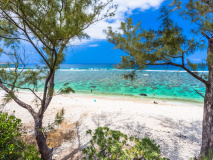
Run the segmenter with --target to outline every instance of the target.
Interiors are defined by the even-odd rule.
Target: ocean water
[[[151,98],[153,97],[166,99],[177,100],[186,100],[203,102],[203,97],[196,93],[194,89],[198,90],[204,94],[205,92],[205,85],[199,81],[183,70],[180,70],[180,68],[172,66],[151,66],[141,71],[136,71],[136,77],[134,81],[124,79],[124,74],[132,73],[132,69],[115,69],[112,64],[63,64],[60,69],[56,71],[55,82],[55,89],[58,90],[66,83],[68,82],[70,87],[71,87],[78,93],[91,94],[91,88],[92,90],[92,94],[106,95],[110,95],[129,96],[142,97],[138,94],[147,94],[147,98]],[[45,82],[40,82],[40,86],[39,90],[42,90],[42,84]],[[209,72],[206,70],[203,72],[198,72],[201,73],[206,74]],[[27,67],[33,68],[33,65]]]
[[[198,90],[204,94],[205,92],[205,85],[191,76],[191,75],[177,67],[169,66],[151,66],[148,68],[141,71],[136,71],[136,77],[134,81],[124,79],[123,75],[133,72],[129,69],[114,69],[112,64],[76,64],[74,65],[62,65],[60,70],[57,71],[55,79],[55,86],[56,90],[60,89],[63,85],[63,84],[68,82],[70,87],[72,87],[77,93],[81,93],[90,94],[92,89],[92,94],[114,95],[133,96],[140,97],[139,93],[140,94],[147,94],[147,97],[165,98],[167,99],[184,100],[203,101],[203,97],[196,93],[194,89]],[[204,71],[204,75],[208,73],[208,71]]]

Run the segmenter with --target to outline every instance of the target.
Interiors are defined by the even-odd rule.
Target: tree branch
[[[34,27],[38,30],[52,43],[48,36],[43,33],[40,29],[31,22],[27,20],[25,15],[23,11],[22,14],[24,14],[25,17],[22,16],[17,12],[13,10],[13,12],[19,16],[29,28],[38,38],[42,43],[42,44],[48,48],[48,49],[53,50],[47,45],[48,44],[44,42],[41,38],[34,30],[34,28],[33,30],[31,26],[30,25],[30,24],[34,26],[33,27]]]
[[[52,99],[54,91],[54,72],[51,78],[50,77],[49,85],[48,90],[49,88],[47,95],[46,102],[45,103],[44,112],[45,112]]]
[[[170,65],[177,66],[182,68],[195,78],[202,82],[206,85],[209,85],[209,83],[205,80],[201,78],[201,77],[197,75],[192,71],[191,71],[183,65],[178,64],[170,62],[165,62],[167,63],[147,63],[144,65]]]
[[[27,104],[18,99],[14,94],[11,98],[19,105],[24,108],[28,110],[30,112],[34,119],[37,117],[37,114],[30,105]],[[0,78],[0,86],[2,89],[8,93],[11,93],[11,90],[10,90],[4,85],[3,84]]]
[[[171,65],[177,66],[183,68],[185,70],[191,75],[195,78],[204,83],[206,86],[210,84],[205,80],[199,76],[195,74],[195,73],[191,71],[187,68],[185,66],[174,63],[171,63]]]
[[[10,37],[0,36],[0,38],[9,39],[18,40],[22,40],[30,42],[26,39],[20,38],[14,38]]]
[[[32,27],[35,27],[40,33],[44,35],[44,37],[45,37],[52,43],[51,39],[49,39],[49,37],[45,34],[44,33],[39,27],[35,25],[30,21],[28,20],[26,15],[25,13],[20,6],[24,5],[22,4],[21,4],[20,0],[19,1],[20,5],[18,6],[17,6],[14,4],[16,8],[20,8],[19,9],[23,15],[23,16],[17,12],[17,11],[12,8],[11,9],[14,13],[15,14],[21,18],[19,19],[22,19],[27,25],[30,29],[39,39],[48,49],[53,50],[46,44],[48,43],[44,43],[42,39],[40,38],[36,32],[34,32],[34,31],[30,25],[30,24],[34,26]],[[35,12],[34,14],[36,14]]]
[[[40,97],[38,97],[38,95],[30,88],[24,88],[20,87],[10,84],[3,82],[2,83],[10,86],[14,86],[16,88],[22,89],[29,90],[41,101],[42,101]]]
[[[210,39],[210,37],[203,32],[200,33],[208,39]]]
[[[33,42],[27,32],[25,26],[24,29],[17,24],[7,13],[3,11],[3,12],[6,16],[5,19],[6,19],[12,23],[18,28],[23,31],[25,35],[28,39],[29,41],[33,46],[36,50],[41,56],[48,66],[50,67],[50,65],[44,56],[39,50],[38,48]]]
[[[41,56],[46,63],[49,67],[50,69],[51,67],[49,63],[45,57],[40,51],[38,48],[31,39],[28,34],[27,31],[24,31],[25,35],[26,35],[30,42],[36,50]]]
[[[195,92],[204,98],[205,98],[205,96],[197,90],[195,89],[193,89]]]
[[[43,114],[45,110],[46,107],[45,106],[47,96],[48,84],[50,80],[50,79],[52,76],[54,71],[50,68],[50,72],[45,81],[44,89],[43,94],[43,96],[41,108],[39,112],[39,116],[43,116]]]

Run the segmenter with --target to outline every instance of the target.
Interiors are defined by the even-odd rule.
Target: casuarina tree
[[[147,30],[142,28],[140,22],[136,25],[133,24],[132,19],[127,19],[126,22],[122,22],[120,28],[119,32],[113,31],[111,27],[106,31],[107,35],[108,41],[114,44],[116,49],[124,51],[127,55],[122,57],[122,59],[118,67],[124,68],[126,67],[130,67],[134,69],[141,69],[149,65],[170,65],[179,67],[204,84],[205,84],[206,90],[205,95],[199,91],[195,91],[204,97],[204,109],[202,129],[202,139],[201,154],[205,154],[210,151],[213,152],[213,12],[212,14],[213,4],[211,1],[203,1],[191,0],[188,2],[174,1],[168,8],[164,7],[161,8],[161,15],[159,18],[161,25],[156,31],[151,29]],[[194,36],[185,36],[183,28],[179,27],[177,23],[174,23],[170,16],[174,10],[179,13],[178,15],[193,23],[195,27],[191,31],[190,35]],[[204,49],[205,46],[207,49],[206,60],[199,64],[194,63],[189,59],[189,55],[193,54],[198,49]],[[201,72],[197,72],[198,68],[203,70],[208,67],[208,74]],[[130,77],[134,76],[134,72]]]
[[[35,123],[34,127],[36,139],[42,159],[47,160],[52,160],[52,150],[46,143],[46,137],[42,131],[42,121],[45,113],[54,95],[54,78],[57,70],[63,61],[66,54],[65,50],[67,46],[72,44],[77,40],[90,37],[83,31],[91,25],[107,17],[113,16],[115,7],[112,3],[112,0],[108,0],[104,3],[99,0],[0,0],[0,54],[5,57],[9,57],[11,64],[5,64],[0,70],[0,87],[8,93],[6,98],[4,100],[4,104],[12,100],[22,107],[29,111],[33,118]],[[33,106],[26,103],[18,97],[16,93],[19,90],[27,90],[32,92],[35,97],[36,106]],[[24,69],[28,58],[39,57],[39,62],[44,65],[37,66],[37,69]],[[64,83],[64,88],[59,91],[73,92],[73,90]],[[42,95],[37,94],[38,87],[43,87]],[[25,47],[26,46],[31,49],[33,48],[33,53],[29,54]],[[43,80],[43,84],[39,83]]]

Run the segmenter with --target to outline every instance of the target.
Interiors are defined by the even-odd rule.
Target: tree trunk
[[[209,86],[207,89],[206,87],[206,92],[205,96],[204,105],[203,124],[202,131],[202,139],[201,154],[205,154],[209,151],[211,150],[213,154],[213,101],[212,97],[213,99],[212,93],[213,95],[213,91]]]
[[[211,151],[213,154],[213,38],[212,38],[208,40],[208,51],[207,56],[209,75],[208,83],[206,86],[206,90],[204,102],[204,111],[203,117],[202,136],[202,142],[201,151],[201,155],[205,155],[208,151]]]
[[[36,139],[39,149],[40,155],[41,153],[41,158],[44,160],[52,160],[52,152],[53,150],[48,147],[46,142],[46,138],[42,131],[42,118],[39,118],[35,120],[35,131]]]

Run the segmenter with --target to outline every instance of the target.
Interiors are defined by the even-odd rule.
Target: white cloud
[[[96,44],[91,44],[93,45],[89,45],[89,47],[98,47],[100,45]]]
[[[192,61],[201,61],[201,59],[192,59]]]
[[[103,32],[104,29],[107,29],[108,26],[111,26],[113,30],[117,30],[120,26],[120,23],[125,20],[128,16],[132,15],[133,10],[138,9],[141,11],[144,11],[151,8],[158,8],[160,5],[164,0],[114,0],[113,4],[118,4],[118,7],[114,17],[105,19],[105,20],[100,21],[92,25],[86,30],[85,31],[90,37],[90,41],[93,40],[101,40],[106,39],[106,35]],[[88,42],[88,40],[84,41],[84,40],[79,43],[83,43]]]

